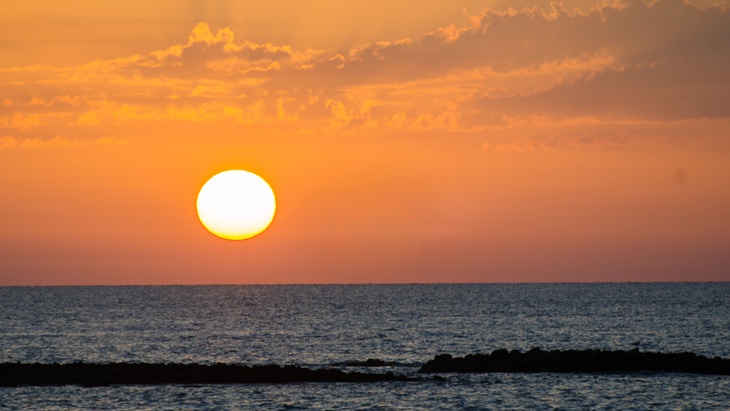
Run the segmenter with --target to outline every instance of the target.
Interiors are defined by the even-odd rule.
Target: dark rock
[[[0,363],[0,386],[39,385],[73,385],[92,386],[153,384],[233,384],[266,383],[319,382],[358,382],[407,381],[407,377],[390,373],[376,374],[352,372],[348,373],[333,369],[320,369],[314,370],[296,366],[283,366],[273,365],[257,366],[229,365],[220,363],[213,365],[185,364],[164,364],[124,363],[92,364],[88,363],[46,364]]]
[[[617,373],[647,371],[654,372],[676,372],[725,375],[730,375],[730,360],[717,357],[710,359],[704,356],[691,353],[664,353],[631,351],[573,350],[559,351],[544,351],[539,348],[534,348],[523,354],[516,350],[497,350],[489,354],[475,354],[455,358],[447,354],[438,355],[421,367],[420,373],[471,373],[494,372],[542,372],[565,373]]]
[[[333,366],[340,366],[363,367],[377,367],[396,366],[401,365],[400,363],[391,361],[386,361],[379,359],[374,359],[370,358],[364,361],[350,361],[346,362],[334,363]]]

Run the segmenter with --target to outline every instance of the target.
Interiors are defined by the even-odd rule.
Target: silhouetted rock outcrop
[[[213,365],[122,363],[97,364],[87,363],[48,364],[0,363],[0,386],[41,385],[81,385],[85,386],[179,384],[235,384],[258,383],[411,381],[416,379],[392,373],[373,373],[345,372],[335,369],[312,369],[296,366],[279,366],[275,365],[253,366],[218,364]],[[730,375],[730,360],[717,357],[709,358],[691,353],[669,353],[641,352],[637,349],[626,351],[583,350],[549,351],[534,348],[527,352],[498,350],[488,354],[477,354],[454,358],[448,354],[438,355],[420,368],[421,373],[547,372],[560,373],[619,373],[644,371],[653,372],[675,372],[722,375]],[[387,362],[375,359],[340,364],[352,366],[374,367],[387,366]]]
[[[539,348],[534,348],[525,353],[515,350],[497,350],[489,354],[477,354],[454,358],[448,354],[438,355],[421,367],[420,373],[472,373],[495,372],[542,372],[565,373],[614,373],[648,371],[653,372],[676,372],[706,374],[730,375],[730,360],[717,357],[711,359],[704,356],[691,353],[672,353],[640,352],[636,349],[629,351],[577,350],[565,350],[544,351]]]
[[[158,364],[124,363],[94,364],[87,363],[47,364],[1,363],[0,368],[0,386],[39,385],[68,385],[101,386],[116,384],[228,384],[263,383],[319,382],[356,382],[407,381],[407,377],[390,373],[376,374],[352,372],[348,373],[333,369],[320,369],[316,370],[295,366],[280,366],[274,365],[250,366],[220,364],[212,365],[186,364]]]

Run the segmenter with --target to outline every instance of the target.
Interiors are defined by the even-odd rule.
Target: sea
[[[373,372],[393,372],[416,377],[422,364],[442,352],[458,356],[502,349],[526,351],[537,346],[544,350],[589,349],[654,351],[670,353],[685,352],[730,358],[730,283],[559,283],[547,284],[264,285],[0,287],[0,362],[51,363],[93,362],[274,364]],[[730,376],[640,372],[617,374],[500,373],[448,374],[406,382],[197,385],[181,384],[157,385],[0,387],[0,410],[206,410],[211,409],[300,410],[467,410],[495,409],[568,410],[576,409],[637,410],[730,409]],[[363,369],[342,364],[372,358],[393,363],[387,367]]]

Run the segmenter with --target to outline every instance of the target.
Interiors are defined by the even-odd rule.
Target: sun
[[[204,184],[197,197],[197,211],[200,221],[207,230],[219,237],[231,240],[241,240],[253,237],[267,229],[273,220],[276,209],[276,203],[274,193],[268,183],[256,174],[241,170],[228,170],[215,175]]]

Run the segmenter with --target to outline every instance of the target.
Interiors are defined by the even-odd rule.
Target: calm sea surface
[[[420,365],[442,352],[460,355],[505,349],[631,349],[638,340],[643,351],[684,352],[730,358],[730,283],[623,283],[615,284],[529,284],[228,286],[92,287],[0,287],[0,362],[170,362],[191,363],[294,364],[317,368],[347,361],[379,358],[399,365],[368,371],[415,374]],[[446,381],[400,382],[369,384],[207,385],[123,386],[86,388],[77,386],[0,388],[0,409],[479,409],[730,409],[730,377],[677,374],[584,375],[580,374],[496,374],[446,375]]]

